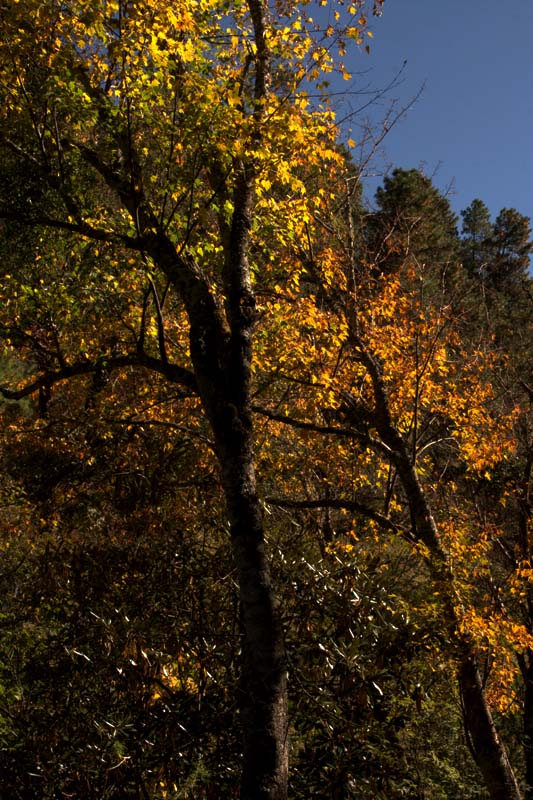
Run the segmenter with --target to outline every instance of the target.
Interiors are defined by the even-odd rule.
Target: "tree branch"
[[[282,508],[303,509],[321,509],[326,508],[351,511],[362,515],[376,522],[382,528],[394,532],[400,532],[405,535],[408,533],[406,528],[395,523],[389,518],[366,505],[355,500],[340,499],[334,498],[322,498],[314,500],[294,500],[286,498],[274,497],[270,496],[265,498],[265,503]]]
[[[196,377],[187,369],[176,365],[164,363],[158,359],[142,353],[135,353],[122,356],[100,358],[95,361],[86,360],[72,364],[63,366],[61,369],[48,371],[28,383],[20,389],[11,389],[0,386],[0,393],[6,400],[18,400],[30,396],[44,387],[48,388],[56,384],[77,376],[97,373],[104,365],[107,370],[119,369],[129,366],[141,366],[164,375],[168,380],[186,387],[194,396],[197,392]]]
[[[270,411],[263,407],[256,405],[252,405],[252,411],[268,418],[274,421],[277,421],[295,428],[328,435],[334,435],[351,438],[360,438],[361,434],[351,428],[331,426],[323,426],[313,423],[295,419],[289,416]]]
[[[139,239],[125,234],[120,234],[100,228],[95,228],[85,221],[73,222],[57,219],[43,215],[27,216],[16,210],[8,210],[0,207],[0,219],[12,221],[28,226],[42,226],[72,232],[97,241],[120,244],[130,249],[140,250],[140,244]]]

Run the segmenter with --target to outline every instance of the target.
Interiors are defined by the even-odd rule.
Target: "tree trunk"
[[[523,728],[524,742],[523,746],[525,765],[525,791],[524,796],[525,800],[533,800],[533,654],[531,651],[527,653],[527,662],[522,672],[525,688],[525,692],[523,708]]]
[[[202,401],[213,430],[230,525],[233,554],[238,573],[243,629],[243,654],[240,699],[244,743],[241,800],[286,800],[288,788],[287,682],[283,635],[272,585],[264,538],[263,516],[256,489],[250,397],[251,333],[253,314],[253,297],[245,285],[236,297],[228,297],[233,309],[230,333],[216,326],[216,313],[191,315],[191,353]]]
[[[190,351],[199,395],[213,432],[230,525],[232,547],[239,583],[243,629],[242,684],[240,698],[244,743],[241,800],[286,800],[288,788],[287,684],[283,637],[265,549],[262,510],[257,496],[253,446],[250,393],[253,326],[255,322],[255,301],[249,283],[247,252],[251,190],[245,185],[239,213],[235,212],[228,251],[225,307],[212,293],[195,264],[178,256],[172,243],[162,233],[146,239],[152,257],[183,297],[190,322]]]
[[[492,800],[521,800],[522,796],[515,776],[504,747],[499,737],[486,701],[478,668],[471,656],[465,655],[459,670],[459,682],[462,696],[464,721],[472,752],[477,765],[483,776],[484,782]]]
[[[244,752],[241,791],[241,800],[284,800],[287,796],[288,768],[287,699],[287,678],[282,633],[265,551],[261,513],[255,490],[249,493],[241,486],[228,487],[227,494],[231,525],[233,552],[238,572],[243,626],[243,652],[241,709],[244,734]],[[253,484],[251,465],[245,466]]]
[[[288,744],[287,677],[283,638],[278,609],[272,586],[264,539],[263,517],[256,490],[251,433],[252,429],[250,415],[246,406],[238,411],[234,405],[219,404],[213,422],[231,528],[232,549],[238,573],[243,629],[243,653],[240,702],[244,740],[243,767],[241,782],[241,800],[286,800],[288,789]]]

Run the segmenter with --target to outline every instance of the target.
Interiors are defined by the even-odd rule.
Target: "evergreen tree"
[[[373,259],[380,271],[387,273],[397,271],[406,259],[416,259],[420,264],[433,265],[442,271],[456,259],[458,246],[457,219],[450,207],[449,201],[434,187],[430,179],[417,170],[395,169],[391,176],[385,178],[384,183],[376,192],[377,211],[369,221],[368,239]]]
[[[489,210],[483,201],[477,198],[464,210],[460,212],[463,219],[462,233],[463,237],[463,263],[466,269],[472,274],[479,274],[489,260],[490,256],[490,241],[493,231]]]
[[[533,248],[533,243],[531,239],[531,220],[514,209],[504,208],[499,213],[494,225],[491,241],[492,258],[487,268],[487,276],[491,284],[497,289],[501,289],[515,285],[525,276],[529,266],[530,255]]]

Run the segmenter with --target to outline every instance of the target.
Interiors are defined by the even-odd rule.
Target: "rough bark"
[[[243,631],[243,655],[241,697],[241,708],[244,733],[244,751],[241,798],[248,800],[281,800],[287,797],[288,762],[287,715],[287,681],[282,634],[270,576],[269,564],[265,552],[262,516],[255,487],[255,479],[251,454],[249,416],[245,413],[235,417],[224,429],[220,428],[217,442],[231,526],[232,545],[239,578]]]

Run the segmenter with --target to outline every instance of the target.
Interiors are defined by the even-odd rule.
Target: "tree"
[[[479,514],[495,532],[493,549],[490,554],[491,570],[490,580],[485,587],[486,599],[490,598],[492,612],[502,616],[505,626],[521,625],[530,634],[533,629],[531,617],[531,575],[529,569],[531,559],[530,508],[532,454],[531,449],[531,392],[527,377],[531,372],[531,277],[523,274],[508,281],[503,281],[497,286],[485,285],[485,303],[483,317],[477,321],[473,335],[484,336],[502,356],[496,367],[493,379],[500,389],[497,405],[502,416],[512,414],[514,443],[512,458],[498,468],[489,483],[481,481],[469,489],[475,496]],[[521,731],[517,734],[525,761],[525,797],[531,796],[533,781],[533,755],[531,747],[531,736],[533,713],[531,683],[531,643],[523,642],[507,658],[514,661],[514,677],[509,677],[516,697],[514,704],[519,712]]]
[[[457,220],[451,209],[448,201],[432,184],[431,180],[416,169],[406,170],[397,168],[385,178],[383,186],[376,191],[376,213],[370,217],[368,226],[370,251],[376,267],[385,272],[396,271],[404,264],[406,259],[416,259],[422,264],[431,265],[436,274],[441,274],[455,262],[458,244],[457,231]]]
[[[490,379],[496,360],[487,343],[462,342],[463,312],[461,292],[451,294],[447,281],[435,281],[433,262],[422,263],[410,249],[393,274],[370,266],[366,274],[348,261],[349,248],[332,251],[318,225],[308,236],[315,290],[313,295],[285,285],[274,301],[283,308],[284,326],[278,328],[261,363],[272,370],[270,381],[265,377],[261,383],[271,386],[270,407],[261,412],[293,430],[294,440],[277,451],[276,471],[284,476],[285,496],[267,499],[279,507],[344,511],[356,518],[352,523],[329,517],[326,546],[336,530],[358,538],[358,516],[367,516],[373,524],[405,536],[422,559],[447,639],[461,692],[465,725],[473,754],[492,798],[520,798],[518,781],[496,728],[483,684],[479,644],[488,629],[493,642],[497,629],[477,606],[475,586],[489,541],[477,518],[475,500],[461,508],[456,505],[457,482],[473,474],[485,477],[513,451],[512,415],[494,413],[495,390]],[[528,638],[524,626],[507,627],[507,646],[523,648]],[[287,358],[282,336],[292,335],[292,357]],[[312,452],[296,439],[314,434]],[[304,342],[293,341],[298,319]],[[309,258],[304,260],[306,276],[310,273]],[[298,462],[298,453],[304,454],[305,463]]]
[[[512,209],[505,208],[500,211],[495,221],[492,236],[490,240],[492,256],[487,268],[488,279],[498,289],[515,285],[525,276],[529,263],[529,259],[533,244],[531,240],[531,228],[529,218]]]
[[[61,275],[61,290],[51,299],[36,274],[21,286],[35,302],[31,319],[13,290],[4,329],[8,350],[31,354],[29,379],[17,387],[4,387],[3,396],[12,400],[40,391],[42,416],[47,414],[54,387],[63,380],[92,376],[91,394],[101,393],[111,372],[123,379],[130,368],[157,373],[186,397],[198,396],[211,432],[227,509],[233,553],[239,576],[243,631],[241,703],[244,744],[242,798],[285,798],[288,757],[286,668],[281,628],[265,546],[262,508],[257,494],[251,403],[252,341],[257,320],[253,273],[271,262],[276,243],[290,238],[309,216],[305,187],[298,175],[299,164],[337,161],[330,111],[312,111],[300,83],[332,68],[331,43],[343,52],[347,38],[360,42],[367,19],[350,22],[361,6],[356,2],[347,9],[348,21],[315,36],[306,10],[280,9],[276,18],[260,0],[229,6],[225,3],[167,5],[123,2],[56,5],[27,1],[2,8],[3,37],[0,54],[2,92],[1,146],[16,182],[16,192],[4,181],[0,217],[36,229],[63,232],[59,250],[45,232],[40,238],[35,260]],[[268,193],[275,184],[284,188],[285,203]],[[251,241],[263,256],[251,261]]]
[[[486,265],[490,258],[490,239],[492,235],[492,224],[487,206],[480,199],[474,199],[468,208],[460,212],[463,219],[462,233],[463,237],[463,259],[465,266],[472,274],[479,275]]]
[[[473,275],[484,280],[492,290],[510,293],[518,288],[521,280],[526,277],[532,246],[530,220],[515,209],[504,208],[499,213],[493,225],[487,207],[481,200],[475,199],[469,207],[461,212],[463,219],[463,244],[464,264]]]
[[[419,172],[398,170],[378,195],[378,209],[361,237],[353,170],[339,145],[330,108],[313,109],[302,85],[333,68],[332,51],[344,52],[347,39],[361,40],[366,22],[355,4],[332,14],[338,25],[318,30],[305,9],[279,8],[275,18],[259,0],[242,5],[68,4],[60,8],[28,0],[2,11],[5,33],[0,49],[1,84],[6,98],[0,113],[0,142],[6,165],[0,196],[0,215],[8,225],[30,229],[33,260],[12,258],[3,279],[3,397],[10,401],[40,395],[31,433],[57,428],[40,452],[39,479],[34,481],[16,446],[5,464],[20,520],[32,510],[55,546],[54,528],[73,512],[100,546],[64,547],[73,581],[62,577],[62,551],[50,563],[46,550],[21,544],[27,597],[34,579],[46,599],[59,587],[67,607],[52,601],[22,619],[40,634],[39,664],[69,675],[72,698],[83,694],[83,654],[97,653],[102,636],[112,650],[113,665],[99,657],[95,689],[119,687],[111,705],[117,742],[99,735],[97,752],[132,762],[127,790],[147,794],[156,764],[135,748],[135,738],[162,708],[154,684],[189,711],[191,694],[234,720],[225,691],[198,689],[208,670],[229,677],[236,647],[218,663],[194,624],[180,626],[180,643],[160,627],[162,650],[135,639],[131,624],[108,610],[135,603],[135,563],[167,587],[168,602],[179,602],[171,581],[205,592],[198,531],[208,529],[210,543],[229,534],[238,581],[243,654],[237,697],[244,734],[242,798],[286,798],[288,764],[286,667],[281,612],[285,612],[292,639],[307,637],[295,661],[326,677],[322,710],[365,718],[364,753],[375,755],[381,730],[395,755],[402,747],[397,728],[408,728],[423,698],[410,677],[425,667],[408,643],[440,645],[460,687],[467,739],[493,800],[518,800],[518,782],[495,725],[481,670],[486,639],[492,644],[506,615],[489,615],[476,586],[491,577],[487,563],[491,543],[465,487],[490,478],[513,450],[513,410],[496,408],[493,383],[497,356],[487,344],[462,339],[464,309],[444,278],[456,265],[458,239],[449,205]],[[322,572],[313,585],[336,614],[332,617],[312,603],[304,625],[298,626],[301,559],[291,562],[284,587],[292,605],[281,609],[272,589],[269,550],[286,562],[294,525],[281,525],[282,512],[310,513],[315,509],[317,540],[305,540],[305,570]],[[383,535],[405,562],[418,564],[412,601],[419,628],[383,600],[391,585],[376,577]],[[345,747],[335,764],[312,776],[322,792],[393,792],[362,761],[353,776]],[[170,573],[155,569],[147,542],[134,562],[130,547],[102,548],[98,525],[104,517],[124,539],[147,519],[156,514],[155,539],[171,565]],[[311,725],[300,713],[299,745],[322,758],[352,726]],[[354,611],[353,632],[347,619],[358,589],[365,592],[364,611],[379,603],[383,623],[375,628]],[[138,718],[131,722],[115,667],[126,669],[121,657],[138,662],[128,683]],[[499,655],[531,644],[525,625],[507,625]],[[76,792],[89,775],[96,796],[109,787],[88,756],[82,777],[64,784]],[[10,692],[32,661],[24,636],[18,637],[24,657],[7,672]],[[401,665],[376,673],[376,667],[404,637]],[[192,716],[199,746],[211,736],[222,753],[221,735]],[[231,595],[214,566],[214,614]],[[96,508],[97,522],[75,497],[70,472]],[[53,704],[37,680],[42,702],[28,717],[42,721]],[[83,651],[72,647],[74,621],[82,619]],[[26,719],[13,691],[7,705],[18,721]],[[94,604],[104,625],[96,634],[88,622]],[[353,569],[349,555],[356,551],[369,577]],[[107,560],[103,587],[96,568],[102,552]],[[184,528],[184,549],[171,547],[174,534]],[[330,577],[339,562],[343,573],[337,590]],[[278,510],[267,541],[264,521]],[[363,649],[358,662],[349,651],[355,641]],[[73,716],[71,731],[81,731],[80,718]],[[398,792],[417,784],[409,775]],[[129,580],[133,594],[119,590]],[[10,620],[22,612],[15,602]],[[173,492],[176,512],[167,510]]]

